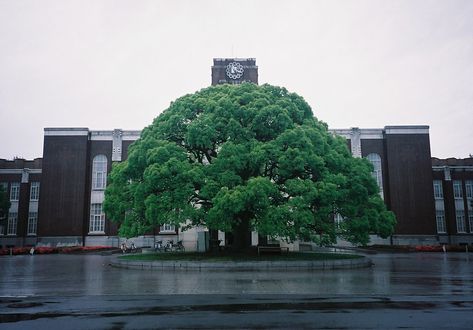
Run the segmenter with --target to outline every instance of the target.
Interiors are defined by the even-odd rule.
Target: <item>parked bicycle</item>
[[[156,252],[164,252],[165,250],[165,246],[163,245],[163,241],[157,241],[156,243],[155,241],[154,248]]]
[[[172,252],[185,251],[185,246],[184,248],[182,240],[181,240],[176,243],[175,244],[173,240],[169,240],[166,244],[164,248],[164,251],[167,252]]]
[[[183,241],[181,240],[177,242],[175,246],[176,247],[176,251],[180,251],[184,252],[185,250],[185,246],[184,248]]]
[[[123,242],[120,247],[120,248],[122,251],[122,253],[135,253],[139,252],[138,248],[135,246],[134,242],[132,242],[130,247],[127,246],[125,242]]]

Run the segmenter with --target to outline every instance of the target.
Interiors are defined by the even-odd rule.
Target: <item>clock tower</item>
[[[258,68],[256,65],[256,60],[253,58],[213,58],[212,75],[212,85],[223,84],[239,84],[245,82],[249,82],[258,84]]]

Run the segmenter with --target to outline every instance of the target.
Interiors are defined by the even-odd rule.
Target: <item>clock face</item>
[[[240,63],[236,62],[232,62],[228,64],[226,68],[226,73],[229,78],[234,79],[238,79],[242,77],[243,75],[244,69],[242,65]]]

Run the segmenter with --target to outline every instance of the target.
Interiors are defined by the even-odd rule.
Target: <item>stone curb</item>
[[[120,268],[150,270],[173,270],[180,271],[184,270],[213,271],[226,271],[230,270],[235,271],[255,271],[278,270],[294,271],[305,270],[327,270],[346,269],[363,268],[372,266],[372,261],[368,258],[364,256],[356,259],[325,260],[317,261],[242,261],[234,262],[230,261],[214,262],[178,261],[135,261],[121,260],[117,257],[110,262],[111,266]]]

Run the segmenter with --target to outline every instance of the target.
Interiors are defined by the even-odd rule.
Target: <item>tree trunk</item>
[[[250,222],[248,218],[241,218],[239,224],[234,228],[233,233],[233,240],[232,249],[236,252],[248,252],[251,248],[251,235]]]
[[[258,246],[264,246],[268,244],[268,242],[267,235],[262,235],[258,234]]]
[[[213,253],[218,253],[220,250],[219,245],[218,234],[218,230],[210,229],[209,232],[209,241],[210,239],[209,246],[209,251]]]

